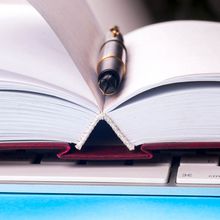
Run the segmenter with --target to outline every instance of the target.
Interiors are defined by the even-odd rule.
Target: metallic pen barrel
[[[124,45],[123,38],[122,34],[119,31],[118,27],[113,27],[110,31],[105,42],[102,46],[100,50],[100,57],[99,61],[97,65],[98,80],[98,84],[100,89],[104,95],[113,95],[119,90],[121,82],[126,72],[126,66],[127,54],[126,49]]]

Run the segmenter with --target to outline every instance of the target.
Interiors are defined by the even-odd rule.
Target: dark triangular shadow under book
[[[77,150],[76,148],[72,148],[71,153],[62,156],[62,159],[70,159],[70,156],[72,159],[79,160],[131,160],[136,159],[136,160],[140,159],[142,160],[151,159],[153,155],[149,152],[141,149],[141,147],[136,147],[135,150],[131,151],[124,145],[116,135],[110,126],[104,121],[100,121],[94,130],[81,150]]]
[[[84,147],[83,148],[87,146],[96,145],[108,146],[111,145],[123,145],[123,144],[120,139],[119,139],[115,133],[106,121],[102,120],[101,122],[100,120],[92,132],[84,145]]]

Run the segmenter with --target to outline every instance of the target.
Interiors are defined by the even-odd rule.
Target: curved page
[[[0,55],[1,59],[0,66],[1,71],[0,78],[0,84],[7,81],[12,83],[11,89],[14,89],[12,82],[17,82],[33,88],[31,91],[33,91],[35,87],[43,87],[46,94],[51,94],[66,99],[76,102],[84,107],[91,108],[98,113],[98,107],[95,99],[90,89],[84,80],[75,64],[74,64],[69,55],[55,34],[49,26],[36,10],[32,6],[23,4],[19,5],[6,5],[8,4],[0,6],[0,37]]]
[[[48,0],[29,0],[30,3],[39,11],[54,30],[57,35],[61,40],[63,44],[70,54],[74,62],[78,68],[83,77],[90,88],[94,95],[97,103],[101,109],[103,106],[104,98],[99,90],[97,86],[97,82],[96,65],[98,52],[104,38],[104,35],[99,26],[94,15],[93,14],[86,1],[78,0],[64,0],[60,1]]]
[[[220,33],[220,24],[215,22],[193,21],[176,21],[172,22],[167,22],[148,26],[133,32],[125,36],[125,40],[128,52],[128,63],[126,79],[125,79],[122,91],[117,96],[107,99],[105,105],[105,110],[110,111],[129,99],[151,88],[170,83],[192,81],[220,81],[220,64],[219,60],[220,54],[220,45],[219,41]]]

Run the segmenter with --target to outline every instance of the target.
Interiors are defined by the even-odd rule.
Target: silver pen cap
[[[116,25],[115,27],[111,28],[106,38],[105,42],[102,46],[100,50],[100,56],[99,61],[97,65],[98,80],[98,84],[100,89],[104,95],[112,95],[116,93],[120,89],[120,85],[123,78],[126,72],[126,64],[127,54],[122,34],[120,33],[119,29]]]

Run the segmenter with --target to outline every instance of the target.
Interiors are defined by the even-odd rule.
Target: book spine
[[[110,117],[105,113],[100,113],[95,119],[88,127],[88,128],[81,136],[79,141],[75,146],[76,149],[80,150],[85,143],[91,133],[94,129],[97,124],[100,120],[104,120],[108,123],[115,133],[123,143],[129,150],[134,150],[135,148],[135,147],[126,137],[121,131]]]
[[[89,128],[85,130],[87,131],[83,132],[83,134],[81,136],[79,141],[75,146],[76,149],[80,150],[85,143],[91,133],[94,129],[97,124],[102,118],[101,114],[100,116],[99,114],[95,119],[88,127]]]
[[[102,119],[106,121],[111,127],[115,133],[123,143],[125,145],[126,145],[129,150],[134,150],[135,148],[135,147],[127,138],[114,122],[106,113],[102,113]]]

